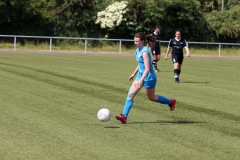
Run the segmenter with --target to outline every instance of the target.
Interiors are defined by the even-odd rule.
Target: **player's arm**
[[[129,78],[128,80],[131,82],[136,74],[137,74],[138,70],[138,66],[137,66],[133,73]]]
[[[190,52],[188,47],[186,46],[185,48],[187,57],[190,57]]]
[[[189,57],[190,57],[190,54],[187,41],[185,39],[184,42],[185,47],[184,47],[186,51],[186,56]]]
[[[171,41],[170,39],[168,46],[165,56],[165,58],[163,59],[167,60],[168,56],[169,52],[170,53],[172,45],[171,46]]]
[[[159,40],[159,49],[161,55],[161,44]]]

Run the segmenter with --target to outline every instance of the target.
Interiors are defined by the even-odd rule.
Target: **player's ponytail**
[[[150,35],[146,35],[146,40],[147,46],[151,46],[156,43],[156,36]]]

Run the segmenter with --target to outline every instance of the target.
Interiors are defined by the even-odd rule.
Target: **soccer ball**
[[[111,112],[107,109],[105,108],[103,108],[99,110],[97,114],[97,118],[102,122],[106,122],[110,120],[111,116]]]

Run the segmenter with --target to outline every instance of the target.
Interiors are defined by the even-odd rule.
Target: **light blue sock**
[[[129,113],[131,109],[133,104],[133,100],[131,100],[127,98],[125,104],[123,111],[123,115],[127,118]]]
[[[156,96],[158,96],[158,100],[157,98],[156,102],[164,104],[170,104],[173,102],[171,100],[163,96],[159,95]]]

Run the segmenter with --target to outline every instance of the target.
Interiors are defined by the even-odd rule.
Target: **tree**
[[[110,26],[103,27],[109,35],[110,38],[117,38],[132,39],[134,34],[137,32],[144,31],[144,27],[145,19],[144,11],[147,7],[146,2],[143,0],[133,0],[130,2],[124,1],[120,2],[116,2],[108,6],[104,11],[100,12],[100,16],[102,20],[102,21],[97,20],[97,22],[101,22],[102,24],[106,24],[106,21]],[[115,14],[119,15],[117,19],[115,19]]]
[[[240,6],[235,6],[228,10],[225,10],[222,12],[213,11],[213,12],[206,15],[206,19],[208,20],[208,30],[214,33],[216,38],[215,40],[217,41],[226,42],[233,42],[240,41],[240,18],[239,20],[240,14]]]
[[[96,16],[95,9],[95,2],[97,2],[98,1],[90,0],[58,0],[60,1],[51,0],[51,4],[48,8],[52,8],[51,14],[53,17],[55,25],[54,27],[55,33],[55,35],[60,36],[87,36],[87,32],[93,28],[94,20]]]
[[[154,3],[150,3],[148,4],[148,8],[145,13],[146,16],[147,14],[146,21],[148,26],[152,28],[156,25],[160,25],[162,27],[161,31],[161,35],[162,39],[168,39],[173,36],[174,36],[174,30],[180,27],[183,31],[183,36],[187,37],[188,40],[199,40],[198,37],[201,38],[201,37],[197,35],[203,35],[203,31],[202,28],[205,24],[203,17],[203,15],[200,8],[200,4],[198,1],[194,0],[162,0],[160,1],[154,1]]]
[[[51,18],[47,12],[46,9],[47,4],[47,0],[2,0],[0,4],[1,9],[0,13],[2,17],[0,21],[1,26],[0,31],[5,34],[13,34],[34,35],[42,35],[51,34],[51,31],[49,31],[48,27],[51,26]],[[47,28],[45,30],[41,29],[43,28]]]
[[[219,3],[218,0],[198,0],[200,3],[200,7],[202,12],[212,12],[213,10],[217,10],[218,8]]]
[[[112,30],[116,28],[118,26],[124,21],[126,21],[125,15],[128,10],[127,6],[128,4],[128,2],[127,1],[124,1],[120,2],[116,2],[108,6],[105,10],[98,12],[97,17],[96,24],[100,24],[101,28],[106,28],[110,30]]]

